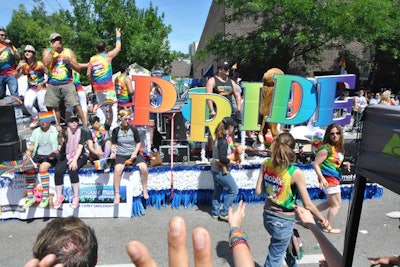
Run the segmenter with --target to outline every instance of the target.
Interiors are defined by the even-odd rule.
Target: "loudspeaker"
[[[175,114],[174,121],[174,140],[185,140],[187,139],[185,123],[185,120],[181,112],[179,112]],[[166,123],[166,139],[171,139],[171,121],[169,118]]]
[[[16,142],[20,140],[19,139],[16,122],[15,115],[14,107],[12,106],[0,106],[0,144]]]
[[[22,158],[22,152],[26,150],[26,141],[24,140],[18,140],[18,141],[0,144],[0,152],[1,150],[0,157],[0,162],[5,161],[7,161],[18,160]]]

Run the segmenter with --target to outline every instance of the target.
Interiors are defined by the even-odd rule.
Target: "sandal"
[[[322,231],[326,233],[336,234],[340,234],[341,232],[341,230],[337,228],[333,228],[329,223],[328,226],[322,228]]]

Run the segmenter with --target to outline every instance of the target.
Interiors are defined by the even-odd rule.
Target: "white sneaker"
[[[38,126],[39,122],[40,121],[36,118],[34,119],[33,119],[29,127],[32,129],[34,129]]]

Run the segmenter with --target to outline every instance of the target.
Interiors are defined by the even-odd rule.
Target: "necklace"
[[[50,140],[50,136],[49,131],[43,132],[41,129],[41,134],[39,139],[39,143],[42,144],[46,145],[48,144]]]

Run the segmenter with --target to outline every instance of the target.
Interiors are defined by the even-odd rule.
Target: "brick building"
[[[242,21],[239,23],[224,23],[220,19],[231,11],[223,4],[219,4],[212,2],[207,18],[198,46],[198,50],[203,49],[206,45],[206,39],[218,32],[225,34],[233,34],[241,35],[254,30],[258,25],[252,21]],[[326,72],[337,73],[338,69],[340,56],[339,54],[341,51],[333,49],[326,49],[320,56],[320,62],[317,64],[307,66],[306,70],[309,77],[313,76],[314,72]],[[371,60],[371,56],[369,52],[365,52],[362,44],[354,42],[349,44],[343,49],[351,54],[354,62],[351,62],[353,66],[351,69],[349,67],[349,73],[359,74],[360,73],[356,70],[361,68],[362,76],[368,75],[368,64]],[[217,56],[208,56],[206,60],[202,61],[197,59],[193,59],[192,64],[193,78],[200,79],[209,67],[213,64],[215,72],[216,66]],[[297,62],[297,64],[302,64],[301,62]],[[292,69],[296,69],[294,65]],[[300,75],[299,73],[292,73]]]

